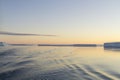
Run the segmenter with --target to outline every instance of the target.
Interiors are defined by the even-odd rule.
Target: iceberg
[[[6,46],[8,44],[4,42],[0,42],[0,46]]]
[[[112,42],[108,43],[104,43],[104,47],[107,48],[120,48],[120,42]]]

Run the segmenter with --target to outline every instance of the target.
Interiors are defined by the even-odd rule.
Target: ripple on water
[[[55,48],[53,47],[48,49],[44,47],[43,51],[41,47],[33,49],[32,50],[32,46],[29,51],[29,48],[23,48],[19,50],[19,48],[15,49],[9,49],[5,51],[0,52],[0,73],[0,80],[118,80],[120,79],[120,75],[113,71],[108,70],[104,71],[94,65],[90,64],[87,63],[87,57],[80,54],[82,49],[79,50],[79,52],[77,52],[73,49],[69,48]],[[82,51],[85,52],[86,48]],[[84,61],[86,58],[86,64]],[[86,53],[87,54],[89,51],[86,52]],[[91,54],[90,58],[92,56]],[[94,51],[93,49],[92,52]],[[105,69],[107,69],[106,67]]]

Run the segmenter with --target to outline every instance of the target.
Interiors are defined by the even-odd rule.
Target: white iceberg
[[[5,46],[8,45],[4,42],[0,42],[0,46]]]
[[[107,48],[120,48],[120,42],[113,42],[109,43],[104,43],[104,47]]]

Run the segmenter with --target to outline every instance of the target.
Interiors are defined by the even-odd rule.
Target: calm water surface
[[[101,47],[88,48],[88,47],[45,47],[38,47],[34,46],[30,47],[12,47],[8,46],[10,47],[0,47],[0,80],[120,80],[120,49],[105,49]]]

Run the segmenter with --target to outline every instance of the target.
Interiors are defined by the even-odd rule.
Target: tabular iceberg
[[[0,46],[5,46],[8,45],[4,42],[0,42]]]
[[[113,42],[109,43],[104,43],[104,47],[107,48],[120,48],[120,42]]]

